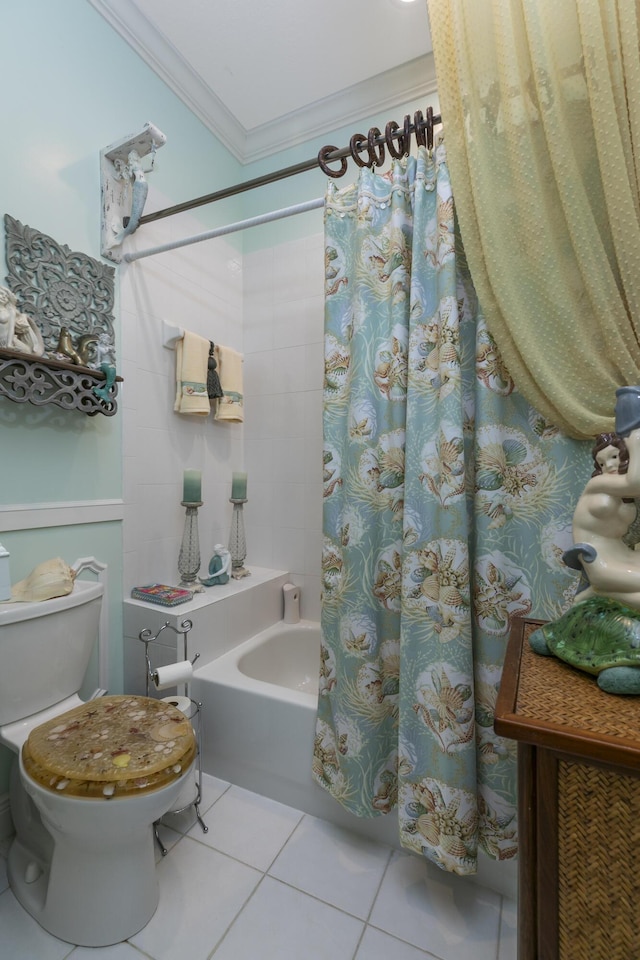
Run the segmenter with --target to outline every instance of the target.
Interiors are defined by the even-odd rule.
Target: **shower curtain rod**
[[[351,156],[359,167],[381,166],[385,158],[385,145],[392,157],[399,159],[410,153],[411,135],[415,134],[417,144],[432,149],[434,126],[442,122],[440,114],[434,115],[433,108],[427,107],[425,118],[421,111],[416,111],[412,120],[411,115],[405,115],[402,127],[394,121],[387,122],[384,134],[376,127],[370,128],[367,135],[356,133],[352,135],[348,146],[340,149],[330,145],[322,147],[317,156],[311,159],[270,173],[216,192],[142,216],[139,221],[141,225],[193,209],[265,185],[320,167],[327,176],[334,178],[342,177],[347,171],[347,157]],[[338,160],[342,161],[339,170],[333,170],[327,165]],[[361,158],[361,153],[366,153],[366,159]]]
[[[128,263],[164,252],[249,228],[309,211],[324,206],[324,198],[322,197],[240,221],[202,233],[170,242],[148,249],[125,254],[123,258]]]

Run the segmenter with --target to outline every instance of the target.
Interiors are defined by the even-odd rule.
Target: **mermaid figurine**
[[[207,579],[200,578],[200,582],[206,586],[226,584],[229,581],[231,568],[231,556],[229,550],[225,548],[221,543],[214,546],[214,554],[210,561],[208,569],[210,575]]]

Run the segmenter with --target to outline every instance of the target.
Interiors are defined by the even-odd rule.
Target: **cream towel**
[[[209,340],[192,333],[185,331],[183,338],[176,342],[176,397],[174,407],[175,412],[186,414],[204,416],[209,415],[211,409],[207,389],[207,381]]]
[[[218,364],[218,369],[224,396],[216,401],[215,419],[240,422],[244,421],[243,398],[243,382],[242,371],[243,355],[230,348],[216,345],[215,350],[215,357]]]

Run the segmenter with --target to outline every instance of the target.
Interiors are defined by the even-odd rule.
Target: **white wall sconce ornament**
[[[122,260],[122,243],[126,236],[133,234],[137,228],[144,209],[148,191],[145,173],[149,173],[153,167],[156,150],[166,142],[166,137],[153,123],[146,123],[140,133],[128,136],[103,149],[100,154],[102,213],[101,218],[101,256],[118,263]],[[150,158],[147,163],[143,165],[144,158]]]

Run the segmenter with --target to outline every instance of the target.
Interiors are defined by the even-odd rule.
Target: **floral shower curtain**
[[[430,155],[421,147],[418,157],[396,162],[385,177],[363,168],[359,183],[339,190],[330,183],[325,205],[326,273],[324,418],[324,518],[321,682],[313,763],[314,778],[356,816],[371,817],[397,809],[402,845],[461,875],[475,872],[478,846],[497,859],[513,857],[517,849],[514,746],[493,734],[493,712],[510,625],[517,614],[553,618],[567,606],[575,586],[574,574],[561,564],[562,551],[570,546],[572,509],[591,471],[590,444],[564,437],[520,398],[486,328],[458,239],[443,140]]]

